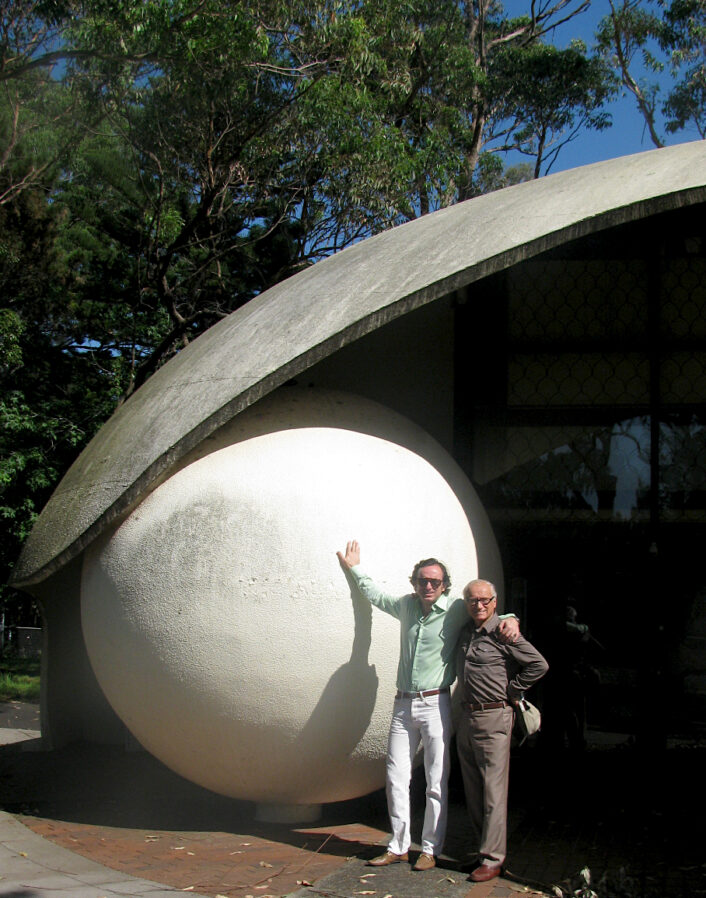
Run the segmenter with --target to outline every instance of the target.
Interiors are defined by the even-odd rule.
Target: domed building
[[[166,763],[212,789],[262,802],[311,806],[347,795],[319,792],[297,767],[301,789],[286,790],[293,757],[303,749],[337,772],[353,757],[358,768],[349,796],[380,785],[397,637],[352,600],[334,557],[347,538],[360,538],[371,570],[390,590],[402,592],[417,554],[447,554],[456,588],[475,575],[502,582],[504,602],[539,646],[568,606],[590,631],[594,654],[585,662],[600,673],[592,725],[655,739],[706,719],[706,581],[698,558],[706,530],[706,142],[696,142],[585,166],[473,199],[370,238],[273,287],[204,334],[154,375],[103,427],[64,478],[39,518],[16,567],[13,584],[37,596],[44,614],[42,728],[47,747],[79,739],[122,742],[127,730]],[[207,733],[215,751],[202,775],[197,740],[186,739],[173,752],[157,731],[185,725],[176,712],[187,703],[187,724]],[[283,741],[289,748],[272,760],[280,785],[268,792],[262,754]],[[224,784],[235,744],[250,775]],[[669,697],[659,723],[643,706]],[[139,705],[152,682],[157,710]],[[237,616],[230,601],[237,593],[248,611]],[[350,676],[366,684],[356,698],[349,688]]]

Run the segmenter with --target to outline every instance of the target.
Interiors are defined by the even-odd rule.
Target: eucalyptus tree
[[[52,63],[46,57],[44,65],[38,63],[47,54],[52,43],[57,41],[66,10],[62,4],[32,2],[28,0],[0,0],[0,205],[9,202],[25,188],[48,183],[56,173],[56,166],[61,153],[56,151],[70,139],[74,129],[61,127],[69,124],[73,111],[71,97],[62,90],[52,76]]]
[[[127,4],[123,16],[107,3],[103,13],[78,22],[72,38],[77,46],[98,47],[98,54],[70,62],[71,81],[102,114],[102,129],[77,153],[78,168],[56,196],[70,211],[70,230],[121,247],[125,268],[116,294],[127,303],[131,325],[140,317],[153,323],[148,339],[143,328],[131,345],[126,395],[185,343],[263,289],[309,261],[317,252],[302,234],[301,216],[306,188],[301,173],[310,163],[298,156],[297,117],[301,98],[343,61],[353,20],[330,12],[326,3],[190,2]],[[125,55],[109,52],[112,44],[120,44]]]
[[[666,130],[671,134],[692,127],[701,139],[706,139],[706,0],[673,0],[665,11],[660,39],[664,50],[668,53],[673,82],[663,107],[666,120]]]
[[[511,16],[499,1],[465,3],[453,0],[367,0],[358,11],[365,42],[353,77],[339,72],[318,84],[302,104],[305,125],[320,154],[319,184],[311,190],[321,212],[317,227],[329,225],[337,247],[359,236],[473,196],[520,177],[536,177],[550,169],[562,145],[575,138],[582,128],[604,128],[610,121],[601,108],[614,87],[603,61],[589,56],[579,42],[562,51],[550,43],[554,28],[586,12],[587,2],[513,3]],[[527,156],[528,164],[503,175],[507,154],[514,150]],[[334,219],[325,220],[327,209],[335,211]]]
[[[596,36],[598,50],[626,92],[633,97],[654,147],[664,146],[668,135],[692,128],[701,139],[706,138],[706,0],[610,0],[610,13],[601,20]]]

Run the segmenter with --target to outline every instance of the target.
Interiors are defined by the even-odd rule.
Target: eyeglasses
[[[416,584],[423,588],[425,588],[427,584],[432,586],[431,587],[435,590],[439,588],[442,584],[444,580],[432,578],[417,577],[415,581]]]
[[[488,598],[480,598],[464,597],[465,602],[470,605],[481,605],[486,606],[497,597],[493,596]]]

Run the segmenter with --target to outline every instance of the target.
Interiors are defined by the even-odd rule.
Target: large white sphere
[[[446,561],[458,588],[477,573],[476,546],[467,513],[444,476],[455,468],[446,452],[409,421],[365,399],[293,392],[266,402],[241,416],[145,499],[117,528],[102,537],[85,555],[82,585],[82,622],[90,659],[109,702],[141,744],[169,767],[196,783],[228,796],[285,805],[310,805],[360,796],[381,786],[399,647],[399,623],[351,594],[334,552],[354,537],[362,543],[363,563],[383,588],[400,595],[409,591],[408,576],[415,561],[433,554]],[[354,419],[364,422],[365,433],[348,429]],[[417,442],[426,457],[408,448]],[[461,489],[468,507],[468,482]]]

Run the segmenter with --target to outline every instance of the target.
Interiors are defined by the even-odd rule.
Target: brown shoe
[[[437,865],[433,855],[425,853],[421,853],[413,867],[413,870],[418,871],[423,871],[431,869]]]
[[[470,880],[477,882],[484,882],[489,881],[499,876],[501,872],[501,865],[496,865],[480,864],[470,875]]]
[[[386,866],[404,861],[408,861],[408,854],[406,853],[399,855],[388,850],[379,856],[367,861],[367,866]]]

